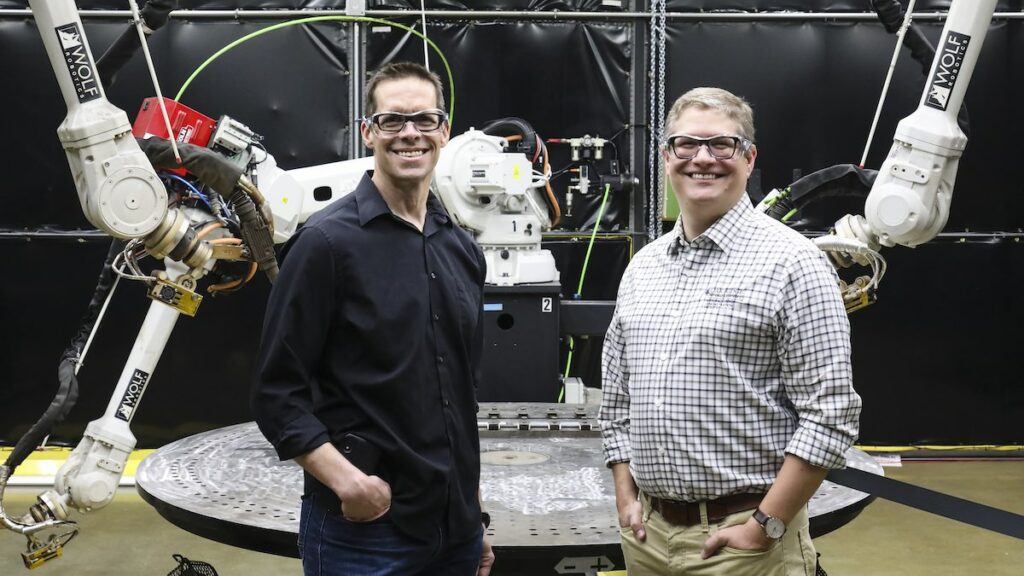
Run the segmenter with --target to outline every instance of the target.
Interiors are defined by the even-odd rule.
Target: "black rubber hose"
[[[533,127],[526,120],[515,117],[508,117],[490,121],[480,130],[489,135],[507,136],[513,134],[518,134],[523,136],[518,149],[532,159],[537,153],[537,134]]]
[[[244,242],[248,247],[252,258],[257,264],[259,269],[264,271],[271,283],[275,281],[278,274],[278,265],[273,246],[273,237],[266,224],[260,216],[255,203],[238,187],[229,198],[239,218],[241,235]]]
[[[12,473],[36,448],[51,432],[54,426],[61,422],[75,405],[78,395],[78,383],[75,374],[75,365],[87,340],[95,325],[104,302],[112,289],[116,277],[112,268],[113,261],[126,245],[122,240],[114,239],[111,243],[92,298],[82,319],[78,332],[62,354],[58,369],[59,386],[54,398],[44,413],[34,425],[21,437],[5,463]]]
[[[137,139],[140,147],[154,167],[159,169],[184,168],[198,177],[201,182],[210,187],[223,197],[228,197],[234,192],[244,169],[220,154],[208,148],[186,143],[176,143],[182,162],[177,163],[170,140],[155,138]]]
[[[131,58],[141,46],[134,24],[129,24],[128,28],[120,35],[98,60],[96,64],[99,77],[104,88],[109,88],[113,83],[117,73]],[[166,24],[169,19],[169,14],[176,6],[177,2],[173,0],[149,0],[140,10],[140,16],[147,27],[154,31]]]
[[[789,186],[787,195],[771,206],[767,213],[772,219],[781,220],[794,209],[799,210],[813,202],[832,197],[867,197],[878,171],[861,168],[851,164],[843,164],[829,167],[804,176]]]

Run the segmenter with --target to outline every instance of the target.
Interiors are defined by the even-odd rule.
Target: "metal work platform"
[[[605,466],[593,407],[542,404],[482,405],[478,416],[481,433],[481,486],[486,508],[493,517],[489,531],[500,561],[494,576],[565,574],[590,575],[622,565],[612,479]],[[160,448],[141,463],[136,474],[138,492],[164,517],[189,532],[239,547],[286,556],[297,556],[296,542],[303,471],[292,461],[282,462],[252,422],[198,434]],[[812,536],[825,534],[852,520],[874,497],[826,481],[809,503]],[[880,474],[883,469],[865,453],[852,449],[847,455],[850,466]]]

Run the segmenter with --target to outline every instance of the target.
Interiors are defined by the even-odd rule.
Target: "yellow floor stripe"
[[[51,477],[55,476],[71,452],[72,448],[47,448],[45,449],[37,450],[28,456],[25,460],[16,470],[13,478],[24,477]],[[126,464],[124,476],[129,477],[134,477],[137,467],[141,460],[153,452],[153,448],[133,451]],[[0,448],[0,461],[5,461],[13,450],[12,448]]]
[[[881,446],[857,445],[856,447],[861,450],[867,452],[912,452],[921,450],[942,451],[982,451],[1003,452],[1024,451],[1024,445],[917,445],[895,446]]]

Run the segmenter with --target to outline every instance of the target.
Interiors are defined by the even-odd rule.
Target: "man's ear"
[[[757,156],[757,146],[752,144],[749,151],[747,152],[748,160],[748,177],[751,175],[754,168],[756,156]]]
[[[359,125],[362,138],[364,144],[367,148],[372,149],[374,148],[372,134],[372,130],[368,123],[364,121],[360,121]]]
[[[450,140],[450,132],[451,128],[447,121],[443,123],[442,130],[441,147],[445,146]]]

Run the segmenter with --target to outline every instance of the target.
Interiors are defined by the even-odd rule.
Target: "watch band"
[[[776,540],[782,537],[785,533],[787,528],[785,523],[780,519],[775,517],[769,516],[758,507],[755,510],[752,516],[756,522],[760,524],[767,537]]]

